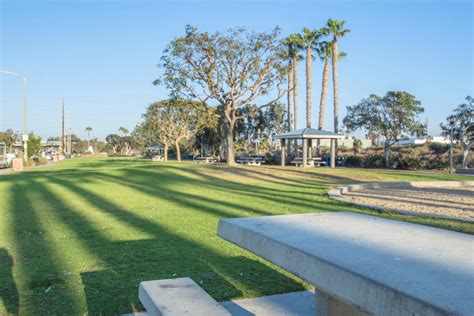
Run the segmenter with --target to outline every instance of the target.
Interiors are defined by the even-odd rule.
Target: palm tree
[[[92,128],[90,127],[86,127],[85,130],[87,134],[87,145],[88,143],[87,147],[88,149],[86,150],[89,150],[90,142],[90,133],[92,132]]]
[[[294,53],[294,46],[288,37],[281,40],[282,45],[286,47],[286,52],[283,54],[282,59],[288,59],[287,74],[287,114],[287,130],[290,131],[292,130],[291,115],[291,101],[293,90],[292,80],[293,64],[293,59],[292,57]]]
[[[318,123],[318,129],[323,130],[325,111],[325,107],[327,98],[329,77],[329,61],[332,57],[332,42],[321,42],[318,49],[318,54],[320,58],[324,63],[322,78],[322,83],[320,103]],[[320,139],[317,142],[317,154],[320,155]],[[326,28],[319,30],[324,34],[329,34],[329,30]],[[343,52],[339,52],[339,59],[343,58],[343,57],[347,55]]]
[[[332,42],[332,62],[333,82],[334,104],[334,132],[338,134],[338,122],[339,118],[338,99],[338,59],[339,55],[338,50],[338,44],[337,46],[338,39],[344,37],[351,30],[344,28],[345,21],[341,21],[329,19],[326,26],[330,33],[333,37]],[[336,145],[337,147],[337,140]]]
[[[282,40],[282,44],[287,47],[288,69],[288,89],[287,94],[288,118],[288,131],[295,130],[297,127],[297,114],[298,96],[297,92],[298,78],[298,68],[297,70],[298,62],[303,58],[298,53],[301,48],[302,40],[300,34],[293,34],[288,37]],[[293,125],[291,122],[291,97],[293,97]],[[297,142],[295,139],[294,149],[295,155],[297,152]],[[290,144],[288,141],[288,154],[290,151]]]
[[[305,27],[302,34],[302,43],[306,52],[306,127],[309,128],[311,127],[311,122],[312,118],[311,111],[311,84],[312,72],[313,50],[319,45],[319,39],[323,34],[318,30],[311,30]]]
[[[292,46],[291,56],[292,60],[293,80],[293,105],[294,111],[293,109],[294,130],[298,129],[297,128],[297,123],[298,101],[298,63],[302,60],[302,56],[298,53],[303,47],[303,39],[300,34],[291,34],[288,39]],[[295,151],[297,150],[297,146],[295,144]]]

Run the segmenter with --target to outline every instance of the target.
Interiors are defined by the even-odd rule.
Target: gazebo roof
[[[334,133],[329,131],[321,130],[310,128],[306,128],[293,131],[280,134],[275,136],[278,139],[340,139],[344,138],[344,135]]]

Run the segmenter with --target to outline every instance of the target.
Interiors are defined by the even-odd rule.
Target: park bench
[[[474,236],[415,224],[348,212],[333,213],[323,213],[228,219],[219,220],[218,236],[243,248],[298,276],[315,287],[315,306],[317,315],[474,315],[474,266],[473,262]]]
[[[240,157],[236,159],[236,162],[243,165],[258,166],[262,165],[261,164],[265,163],[265,161],[263,157],[255,156],[250,156],[246,157]]]
[[[307,161],[307,166],[311,167],[318,166],[326,166],[326,162],[320,157],[315,157],[313,158],[308,158]],[[290,162],[293,164],[298,167],[300,167],[303,165],[303,161],[302,157],[296,157]]]
[[[210,156],[206,157],[197,157],[193,159],[198,163],[206,163],[204,164],[216,163],[217,161],[218,160],[214,157]]]
[[[163,156],[159,155],[156,155],[152,157],[152,161],[156,162],[160,162],[165,160],[164,159]]]
[[[228,311],[210,296],[199,286],[195,282],[189,278],[178,278],[176,279],[171,279],[148,281],[141,282],[139,288],[139,298],[142,304],[145,308],[149,316],[170,315],[214,315],[218,316],[223,315],[231,315]]]

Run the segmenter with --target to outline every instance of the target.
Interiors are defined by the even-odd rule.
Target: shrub
[[[392,160],[391,166],[396,169],[420,169],[422,165],[421,160],[416,157],[415,155],[409,154],[401,154],[403,155],[397,157]]]
[[[38,166],[39,165],[45,165],[49,162],[48,161],[46,158],[42,157],[36,157],[32,159],[34,163],[34,165]]]
[[[359,156],[348,156],[345,161],[345,165],[349,167],[359,167],[363,166],[363,158]]]
[[[375,154],[369,154],[371,155],[367,155],[363,161],[363,165],[361,166],[368,168],[380,168],[384,167],[384,160],[383,155]]]
[[[428,147],[434,154],[439,155],[440,155],[448,151],[450,147],[450,145],[449,144],[433,143],[429,143]]]

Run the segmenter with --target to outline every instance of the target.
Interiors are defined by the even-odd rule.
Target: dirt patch
[[[421,187],[413,187],[408,185],[405,187],[366,189],[344,193],[345,198],[355,203],[361,203],[398,211],[419,213],[421,215],[455,218],[463,220],[474,221],[474,186],[450,188]]]

